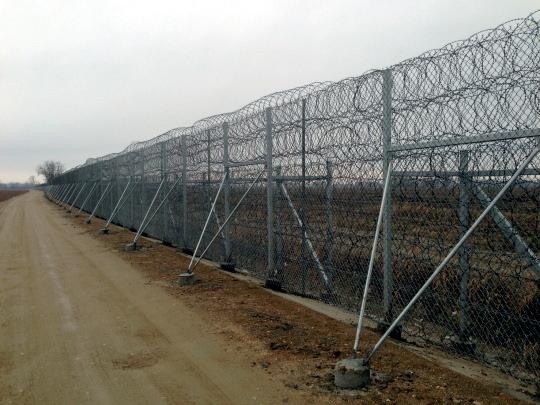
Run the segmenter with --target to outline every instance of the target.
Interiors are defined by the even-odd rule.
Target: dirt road
[[[300,394],[285,387],[262,370],[249,366],[249,359],[234,350],[210,331],[210,326],[187,306],[148,281],[129,264],[108,248],[77,228],[36,190],[0,204],[0,403],[80,404],[87,403],[152,403],[262,403],[301,402]]]

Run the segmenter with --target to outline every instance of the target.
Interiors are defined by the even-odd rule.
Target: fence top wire
[[[350,111],[351,107],[360,120],[370,121],[380,117],[380,73],[384,70],[391,69],[393,78],[392,107],[396,117],[393,123],[393,143],[404,144],[447,138],[463,138],[475,133],[485,133],[490,131],[514,129],[509,127],[531,128],[540,126],[535,115],[540,108],[540,80],[538,68],[540,61],[540,49],[538,45],[540,28],[540,9],[523,18],[511,20],[491,29],[481,31],[463,40],[452,42],[438,49],[433,49],[384,69],[370,70],[359,76],[346,78],[335,82],[317,82],[267,95],[235,111],[207,117],[195,122],[192,126],[175,128],[148,140],[132,143],[122,151],[94,158],[65,172],[66,174],[86,166],[106,161],[134,152],[140,152],[185,135],[191,139],[199,137],[201,133],[220,127],[226,122],[233,124],[258,117],[267,108],[286,109],[287,105],[298,104],[303,99],[314,102],[315,107],[311,107],[310,116],[317,120],[317,109],[323,117],[339,116],[341,109]],[[502,112],[514,100],[521,100],[519,111]],[[373,133],[374,143],[379,144],[380,133]],[[469,115],[469,120],[457,117]]]

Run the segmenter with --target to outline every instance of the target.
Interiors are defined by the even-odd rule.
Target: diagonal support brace
[[[368,269],[365,284],[358,321],[357,326],[354,345],[353,346],[353,358],[356,357],[359,348],[360,338],[364,316],[367,299],[375,258],[381,227],[382,227],[384,210],[385,210],[387,202],[387,198],[390,181],[392,170],[392,160],[389,160],[386,173],[386,177],[384,185],[379,214],[378,217],[375,232]]]
[[[198,240],[196,247],[194,251],[188,267],[188,272],[192,273],[191,267],[196,256],[199,247],[211,217],[212,213],[212,212],[215,208],[216,203],[221,192],[226,177],[225,174],[222,178],[221,182],[213,202],[209,213],[208,214],[205,224],[201,233]]]
[[[132,242],[129,246],[135,247],[138,240],[142,234],[144,225],[145,225],[146,220],[150,212],[165,181],[165,178],[163,178],[160,183],[148,208],[136,234]]]
[[[540,262],[534,253],[520,236],[517,230],[513,227],[511,223],[497,207],[493,207],[490,212],[490,215],[505,237],[512,245],[518,254],[520,254],[539,275],[540,273]],[[473,192],[484,208],[488,206],[492,201],[487,194],[483,191],[481,187],[472,182],[468,182]]]
[[[88,200],[92,194],[94,190],[96,185],[97,185],[97,181],[96,183],[95,181],[90,190],[78,211],[77,216],[80,215],[86,204]]]
[[[77,194],[70,207],[68,211],[68,212],[72,212],[71,211],[78,200],[82,192],[86,187],[87,183],[85,182]]]
[[[284,184],[281,182],[279,182],[279,186],[280,190],[286,199],[289,207],[291,210],[297,222],[303,233],[304,239],[313,259],[315,262],[319,273],[328,291],[332,292],[331,282],[316,252],[312,243],[307,234],[307,232],[302,220],[293,203]]]
[[[152,221],[156,215],[159,211],[159,210],[163,205],[168,198],[170,194],[174,189],[181,179],[181,177],[179,177],[173,184],[167,192],[150,217],[143,226],[140,233],[141,234],[144,232],[147,227]]]
[[[539,143],[522,163],[496,196],[489,204],[470,227],[467,231],[454,246],[448,254],[434,271],[415,295],[396,318],[381,337],[366,357],[366,362],[369,362],[372,357],[384,342],[390,334],[417,301],[423,293],[430,285],[440,272],[445,268],[448,263],[465,242],[484,219],[499,200],[513,184],[517,178],[540,151],[540,145]]]
[[[92,218],[93,218],[100,204],[103,200],[109,189],[111,184],[111,182],[108,182],[106,187],[100,198],[96,204],[90,215],[86,221],[86,223],[90,223]]]
[[[125,187],[120,197],[104,227],[101,231],[102,231],[107,234],[108,228],[109,226],[112,221],[119,210],[120,209],[120,205],[123,200],[125,194],[129,187],[131,183],[131,178],[129,178],[128,182]]]
[[[228,224],[230,220],[234,215],[236,211],[255,184],[260,178],[266,169],[263,169],[259,174],[252,182],[248,188],[244,193],[238,202],[224,222],[214,235],[203,252],[198,258],[192,268],[190,264],[194,261],[195,253],[192,257],[192,259],[188,268],[188,274],[192,274],[194,270],[210,247],[215,240],[222,231],[224,227]]]
[[[70,184],[62,194],[58,200],[58,205],[60,205],[60,206],[64,203],[66,198],[71,192],[75,186],[75,184]]]

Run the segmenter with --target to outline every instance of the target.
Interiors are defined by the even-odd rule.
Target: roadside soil
[[[369,388],[357,391],[339,390],[333,384],[333,372],[336,361],[349,357],[355,330],[354,326],[331,318],[297,303],[286,300],[261,287],[259,283],[239,280],[208,262],[201,262],[196,271],[198,282],[192,286],[179,287],[176,283],[179,274],[187,270],[190,257],[180,254],[176,249],[145,238],[139,241],[140,249],[135,252],[124,252],[124,246],[132,241],[133,233],[121,227],[111,226],[111,234],[101,235],[98,231],[105,222],[97,218],[90,224],[84,224],[84,217],[76,218],[69,216],[70,223],[87,235],[98,239],[113,252],[142,273],[149,284],[157,285],[204,320],[209,332],[240,357],[249,359],[246,366],[254,370],[261,370],[270,378],[275,378],[286,388],[302,394],[311,403],[404,403],[427,404],[439,403],[460,404],[484,404],[521,403],[520,399],[510,396],[498,386],[464,376],[403,348],[403,345],[388,341],[372,361],[373,383]],[[368,329],[363,336],[363,346],[372,346],[380,335]],[[63,209],[54,207],[64,216],[68,216]],[[290,397],[283,402],[291,402]]]
[[[413,353],[389,340],[373,360],[373,384],[367,389],[356,391],[337,390],[332,384],[335,361],[348,357],[354,334],[354,327],[273,294],[254,282],[240,280],[206,262],[197,269],[198,282],[194,286],[178,287],[174,280],[187,269],[189,258],[150,239],[141,239],[141,249],[130,253],[122,250],[133,238],[133,232],[112,225],[109,236],[97,233],[104,221],[97,219],[90,224],[46,200],[41,192],[33,191],[0,204],[0,377],[0,404],[113,403],[262,403],[397,403],[433,404],[437,403],[488,404],[521,403],[497,386],[466,377]],[[363,343],[372,346],[378,335],[367,329]]]
[[[41,192],[31,191],[0,204],[0,404],[156,404],[167,403],[190,404],[251,404],[306,403],[306,393],[285,386],[278,377],[259,367],[251,367],[252,353],[238,350],[221,337],[209,320],[187,303],[172,296],[124,259],[107,244],[92,237],[91,232],[76,225],[56,206],[47,201]]]

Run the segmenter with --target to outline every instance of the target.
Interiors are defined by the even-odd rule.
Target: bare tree
[[[37,181],[36,177],[33,175],[29,176],[29,177],[27,181],[28,184],[33,186],[37,185],[38,182]]]
[[[64,169],[64,165],[58,161],[47,160],[38,166],[36,170],[37,170],[38,175],[41,175],[45,177],[46,183],[50,184],[55,177],[63,173]]]

